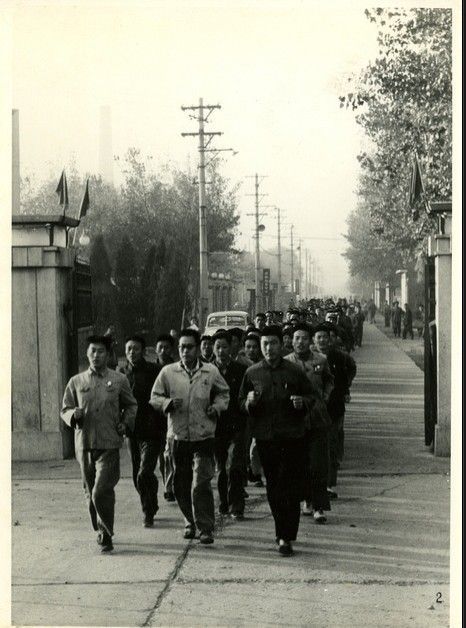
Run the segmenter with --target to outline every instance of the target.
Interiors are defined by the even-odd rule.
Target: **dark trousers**
[[[145,440],[140,440],[136,438],[131,438],[128,440],[132,464],[132,473],[134,485],[139,494],[143,513],[148,518],[153,518],[158,510],[158,481],[155,474],[155,470],[162,446],[163,436],[157,439]]]
[[[289,438],[283,438],[271,440],[256,440],[260,459],[266,480],[266,488],[269,505],[274,519],[276,537],[285,541],[296,541],[300,518],[300,502],[304,497],[303,477],[305,472],[306,462],[306,442],[304,437],[295,439]]]
[[[384,315],[386,316],[384,317],[385,321],[385,327],[389,327],[390,325],[391,316],[390,312]]]
[[[244,430],[242,430],[233,435],[216,437],[215,442],[215,457],[218,473],[217,484],[221,509],[227,511],[237,514],[243,514],[245,505],[243,486],[244,474],[244,447],[245,443]]]
[[[412,324],[407,326],[403,326],[402,337],[404,339],[406,339],[407,335],[409,334],[412,340],[413,338],[414,340],[414,336]]]
[[[329,468],[329,457],[328,453],[329,443],[328,433],[327,429],[319,428],[311,428],[306,434],[306,446],[307,460],[305,476],[305,498],[306,502],[311,504],[314,510],[331,510],[327,490],[327,483]]]
[[[362,343],[363,331],[363,326],[361,325],[359,326],[358,326],[353,329],[354,341],[355,346],[357,346],[361,347]]]
[[[401,333],[401,322],[394,321],[393,324],[393,332],[395,337],[400,337]]]
[[[214,473],[214,438],[201,441],[180,441],[175,439],[171,440],[172,456],[174,467],[173,485],[175,497],[185,519],[185,525],[196,526],[200,532],[211,534],[214,529],[215,520],[214,501],[211,483]]]
[[[340,464],[343,458],[344,448],[344,415],[336,418],[332,418],[332,422],[329,433],[329,439],[328,456],[329,460],[328,485],[330,487],[336,486],[337,482],[337,475]]]
[[[114,489],[120,477],[120,466],[119,449],[112,449],[102,450],[98,449],[82,450],[77,449],[75,455],[80,466],[84,489],[88,505],[92,525],[94,530],[98,530],[113,535],[114,519],[115,495]]]

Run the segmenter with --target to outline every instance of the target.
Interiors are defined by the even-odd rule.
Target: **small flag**
[[[63,208],[65,212],[69,204],[67,183],[65,171],[63,169],[56,191],[59,197],[59,205],[64,207]]]
[[[81,202],[78,219],[80,220],[85,216],[86,216],[89,205],[90,204],[89,199],[89,177],[86,182],[86,186],[84,194]]]
[[[430,207],[426,197],[422,177],[418,158],[415,152],[412,168],[409,201],[409,205],[412,211],[412,217],[415,222],[419,217],[419,210],[420,204],[424,206],[426,212],[430,214]]]

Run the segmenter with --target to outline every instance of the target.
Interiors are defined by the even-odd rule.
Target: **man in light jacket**
[[[107,367],[111,348],[111,339],[107,336],[92,336],[87,339],[88,344],[87,355],[89,363],[89,369],[72,377],[65,388],[61,413],[62,420],[75,431],[75,454],[80,466],[85,494],[87,499],[92,526],[98,533],[97,541],[103,553],[113,550],[112,538],[113,534],[115,498],[114,489],[120,477],[120,467],[119,450],[122,446],[124,434],[133,432],[137,410],[137,402],[131,391],[129,382],[126,376]]]
[[[179,347],[180,361],[166,366],[160,372],[152,389],[150,404],[157,410],[162,410],[168,417],[168,432],[173,449],[172,454],[174,466],[174,491],[176,499],[185,519],[184,539],[193,539],[196,535],[196,526],[200,533],[200,542],[204,544],[213,543],[213,533],[215,520],[214,501],[211,483],[215,469],[214,457],[215,435],[217,420],[221,412],[227,410],[229,401],[229,387],[215,365],[202,362],[199,357],[200,335],[195,329],[185,329],[180,332]]]

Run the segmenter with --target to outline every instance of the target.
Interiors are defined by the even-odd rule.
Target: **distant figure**
[[[393,332],[395,337],[401,337],[401,324],[402,316],[403,312],[399,306],[398,300],[393,303],[392,322]]]
[[[412,312],[408,304],[406,302],[404,305],[404,310],[402,318],[403,320],[403,329],[402,336],[405,340],[408,334],[411,336],[411,339],[414,339],[413,328],[413,321]]]
[[[170,329],[169,334],[173,339],[174,341],[174,345],[178,345],[179,337],[178,332],[174,329]]]
[[[117,343],[115,339],[115,328],[113,324],[110,324],[103,336],[110,338],[110,348],[107,363],[107,367],[111,369],[116,370],[118,363],[118,358],[116,352],[116,347]]]
[[[388,302],[389,301],[385,301],[384,310],[384,319],[385,327],[390,327],[390,323],[392,311]]]
[[[425,318],[424,307],[422,304],[419,304],[417,311],[417,316],[418,324],[417,328],[419,337],[422,338],[424,335]]]
[[[193,316],[190,320],[190,324],[188,328],[189,329],[193,329],[197,331],[199,331],[199,322],[197,318],[198,317]]]
[[[373,300],[371,299],[370,298],[368,305],[368,320],[370,324],[374,324],[375,320],[376,306]]]

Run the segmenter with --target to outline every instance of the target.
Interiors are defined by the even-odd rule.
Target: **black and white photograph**
[[[409,2],[324,0],[4,0],[0,7],[2,317],[8,372],[2,384],[0,499],[2,571],[0,626],[156,627],[165,626],[456,628],[462,626],[462,181],[462,8],[460,0]]]

